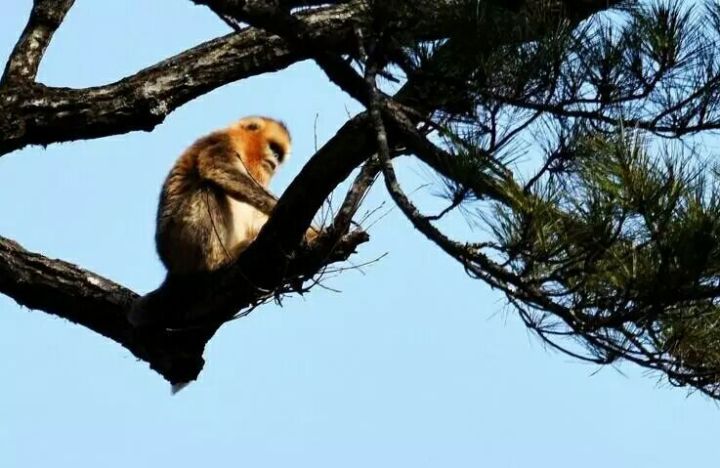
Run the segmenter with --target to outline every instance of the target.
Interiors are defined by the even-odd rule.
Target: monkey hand
[[[304,237],[304,242],[309,245],[312,245],[317,239],[321,234],[321,229],[314,226],[310,226],[307,230]]]

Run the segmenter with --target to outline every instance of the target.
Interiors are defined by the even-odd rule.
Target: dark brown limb
[[[218,186],[231,197],[239,201],[248,203],[256,208],[264,214],[270,215],[278,200],[248,174],[240,170],[228,157],[226,145],[215,145],[204,150],[198,154],[197,166],[201,178]]]

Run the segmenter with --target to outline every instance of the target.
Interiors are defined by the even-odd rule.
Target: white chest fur
[[[233,246],[242,243],[248,243],[255,239],[260,230],[269,217],[246,202],[242,202],[228,196],[228,200],[232,216],[233,231]],[[248,173],[246,168],[238,158],[236,166],[239,170],[246,174]]]
[[[234,242],[237,243],[253,240],[259,231],[267,220],[267,216],[249,204],[247,203],[238,201],[232,198],[228,197],[231,210],[234,229]]]

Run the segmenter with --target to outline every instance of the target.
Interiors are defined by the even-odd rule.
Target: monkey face
[[[231,127],[230,132],[244,164],[250,173],[265,185],[267,184],[278,168],[288,157],[290,149],[290,136],[285,125],[281,122],[265,117],[247,117],[239,121]]]
[[[286,149],[282,144],[274,140],[270,140],[267,144],[263,156],[262,165],[268,170],[270,174],[274,174],[276,170],[285,160],[287,156]]]

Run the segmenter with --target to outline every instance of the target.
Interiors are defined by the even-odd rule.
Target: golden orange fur
[[[268,184],[278,167],[286,160],[290,150],[290,134],[283,123],[266,117],[246,117],[225,129],[214,132],[198,140],[181,155],[171,170],[163,186],[158,209],[156,243],[160,259],[171,273],[188,273],[213,270],[231,261],[252,242],[274,208],[276,200],[267,190]]]
[[[244,118],[226,130],[237,153],[243,155],[243,160],[252,176],[266,188],[275,170],[268,167],[262,163],[272,160],[272,154],[268,154],[268,148],[271,143],[277,144],[282,153],[279,163],[285,162],[290,151],[290,136],[285,125],[280,122],[264,118]],[[257,130],[251,130],[256,125],[261,127]]]

